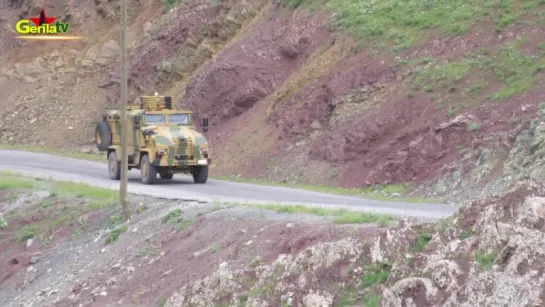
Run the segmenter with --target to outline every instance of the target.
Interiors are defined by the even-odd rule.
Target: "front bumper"
[[[202,166],[211,165],[212,161],[210,158],[205,159],[193,160],[175,160],[169,163],[168,159],[164,156],[156,156],[155,159],[152,164],[156,167],[166,167],[183,168],[193,166]]]

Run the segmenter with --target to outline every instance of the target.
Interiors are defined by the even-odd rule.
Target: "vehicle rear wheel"
[[[108,167],[110,179],[115,180],[119,180],[120,178],[120,174],[121,162],[117,160],[116,153],[115,151],[111,151],[109,155],[108,156]]]
[[[149,156],[148,155],[144,155],[141,160],[140,166],[141,174],[141,182],[145,184],[153,184],[155,181],[157,177],[157,171],[156,167],[151,164],[149,160]]]
[[[167,180],[172,179],[174,174],[170,171],[165,171],[160,173],[160,178],[164,180]]]
[[[207,182],[208,174],[208,169],[209,169],[208,165],[204,166],[201,166],[197,167],[195,172],[191,175],[193,175],[194,183],[196,183],[203,184]]]

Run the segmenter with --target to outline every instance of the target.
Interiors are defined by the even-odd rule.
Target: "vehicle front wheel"
[[[157,171],[156,167],[151,164],[149,160],[149,156],[148,155],[144,155],[141,160],[140,166],[141,174],[141,182],[145,184],[153,184],[155,181],[157,177]]]
[[[120,178],[120,174],[121,162],[117,160],[116,153],[115,151],[111,151],[109,155],[108,156],[108,165],[109,175],[110,179],[115,180],[119,180]]]
[[[201,166],[197,167],[195,171],[192,175],[193,175],[194,183],[196,183],[203,184],[207,182],[209,168],[207,164],[206,166]]]

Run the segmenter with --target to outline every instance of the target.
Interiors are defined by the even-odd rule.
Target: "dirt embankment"
[[[285,213],[216,204],[183,203],[132,196],[134,215],[129,224],[123,224],[112,202],[113,192],[65,183],[12,179],[1,183],[0,206],[0,266],[2,270],[0,296],[2,306],[36,305],[45,306],[102,306],[109,304],[128,306],[336,306],[403,306],[413,304],[419,306],[542,306],[545,302],[543,264],[545,259],[544,242],[545,209],[544,186],[531,180],[520,181],[509,187],[503,195],[480,199],[467,204],[454,216],[434,223],[418,224],[409,219],[390,229],[381,229],[371,225],[329,224],[327,217]],[[69,196],[75,190],[79,191],[79,197]]]
[[[168,201],[135,196],[131,196],[133,215],[129,224],[123,223],[116,205],[117,192],[66,182],[45,181],[9,175],[0,177],[0,302],[2,306],[36,305],[45,306],[103,306],[108,303],[129,306],[144,306],[163,305],[179,288],[211,275],[219,267],[242,269],[273,262],[281,255],[296,255],[318,243],[336,241],[346,237],[369,237],[378,234],[379,228],[373,225],[341,225],[331,223],[328,217],[297,213],[290,214],[226,204],[214,204]]]
[[[467,24],[425,19],[434,16],[426,6],[414,12],[411,26],[397,24],[396,10],[385,11],[385,20],[377,20],[381,14],[365,16],[367,10],[350,10],[360,15],[334,14],[343,11],[342,3],[330,0],[329,11],[317,10],[309,3],[294,9],[278,1],[186,1],[165,12],[161,0],[148,2],[129,1],[130,103],[139,95],[159,92],[171,95],[183,106],[194,111],[197,117],[208,116],[212,125],[209,138],[215,157],[214,174],[243,176],[289,182],[339,185],[353,189],[375,184],[422,183],[447,178],[458,171],[466,179],[468,165],[477,161],[483,151],[503,156],[512,148],[521,126],[534,119],[544,96],[537,88],[543,81],[542,43],[537,39],[544,31],[539,12],[544,6],[534,2],[521,6],[510,0],[500,7],[474,6],[470,15],[467,7],[455,5],[449,8],[453,16],[467,16]],[[70,21],[73,31],[87,36],[83,42],[41,43],[5,39],[0,47],[5,64],[0,79],[0,89],[9,94],[0,101],[0,138],[3,142],[79,148],[92,146],[94,124],[105,108],[114,107],[119,96],[118,7],[109,1],[49,3],[46,9],[53,16]],[[3,1],[2,24],[11,25],[21,16],[36,14],[39,3]],[[398,30],[399,36],[388,37],[379,30],[358,47],[358,37],[347,37],[347,33],[365,33],[383,24]],[[489,174],[479,177],[477,184],[485,184],[506,174],[499,163]],[[341,28],[331,29],[332,18]],[[508,20],[501,16],[521,16]]]
[[[219,303],[232,305],[261,306],[266,304],[292,306],[338,306],[353,305],[376,306],[475,306],[484,304],[488,306],[540,306],[545,303],[545,293],[543,289],[543,251],[545,199],[535,195],[542,195],[545,187],[533,181],[521,181],[514,185],[502,196],[479,200],[469,204],[453,217],[431,224],[419,225],[406,221],[394,229],[387,230],[371,240],[366,236],[350,236],[337,241],[317,244],[293,255],[281,255],[271,263],[258,265],[252,268],[236,269],[225,263],[212,275],[182,288],[167,301],[167,306],[180,306]]]

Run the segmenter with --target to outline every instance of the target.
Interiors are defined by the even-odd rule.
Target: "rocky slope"
[[[72,183],[29,179],[17,174],[1,174],[0,179],[0,302],[3,306],[301,306],[482,306],[541,306],[545,304],[544,264],[545,186],[527,178],[509,186],[502,195],[483,198],[465,204],[456,215],[436,223],[418,224],[409,218],[390,228],[380,228],[375,225],[331,223],[329,217],[298,213],[285,208],[275,211],[218,203],[214,204],[152,199],[148,197],[130,196],[134,211],[130,223],[123,223],[116,204],[117,192]]]
[[[458,215],[435,224],[417,225],[406,220],[399,227],[383,232],[374,239],[364,236],[351,236],[340,240],[317,244],[295,254],[283,254],[270,263],[257,263],[244,269],[233,269],[226,263],[222,263],[217,271],[201,280],[183,287],[168,300],[165,306],[210,305],[214,303],[236,306],[382,306],[542,306],[545,302],[543,267],[545,252],[542,247],[544,242],[545,198],[537,195],[543,195],[544,187],[533,181],[520,181],[501,196],[472,202],[462,209]]]
[[[141,94],[150,94],[156,91],[173,96],[180,105],[193,110],[198,117],[208,116],[212,125],[209,136],[215,159],[214,174],[261,178],[280,181],[335,185],[351,188],[360,188],[367,185],[405,183],[421,184],[448,181],[453,176],[479,187],[511,173],[524,174],[527,165],[506,153],[521,149],[518,145],[529,134],[519,135],[534,118],[544,97],[538,86],[543,82],[543,22],[545,6],[538,1],[458,1],[425,5],[418,1],[386,1],[382,7],[376,2],[362,3],[350,0],[308,1],[284,1],[250,0],[162,2],[156,1],[129,1],[130,102]],[[1,22],[9,31],[2,32],[0,91],[5,94],[0,99],[0,138],[2,142],[73,148],[91,147],[94,125],[105,108],[115,107],[119,94],[118,7],[109,1],[49,2],[45,8],[47,13],[70,22],[73,31],[86,37],[85,41],[45,42],[16,41],[11,30],[18,18],[36,15],[42,4],[37,1],[2,1]],[[485,172],[470,177],[470,169],[478,169],[484,158],[493,157],[498,161]],[[440,187],[429,193],[444,194]],[[165,12],[166,2],[175,4]]]
[[[218,266],[238,269],[274,261],[281,254],[295,254],[317,243],[335,241],[347,236],[374,236],[380,232],[376,225],[341,225],[331,223],[330,217],[286,211],[278,212],[256,208],[247,208],[231,204],[186,202],[171,200],[162,200],[130,195],[133,211],[130,223],[123,223],[116,200],[117,192],[72,183],[30,179],[17,174],[0,175],[0,306],[163,306],[169,297],[181,287],[214,273]]]

